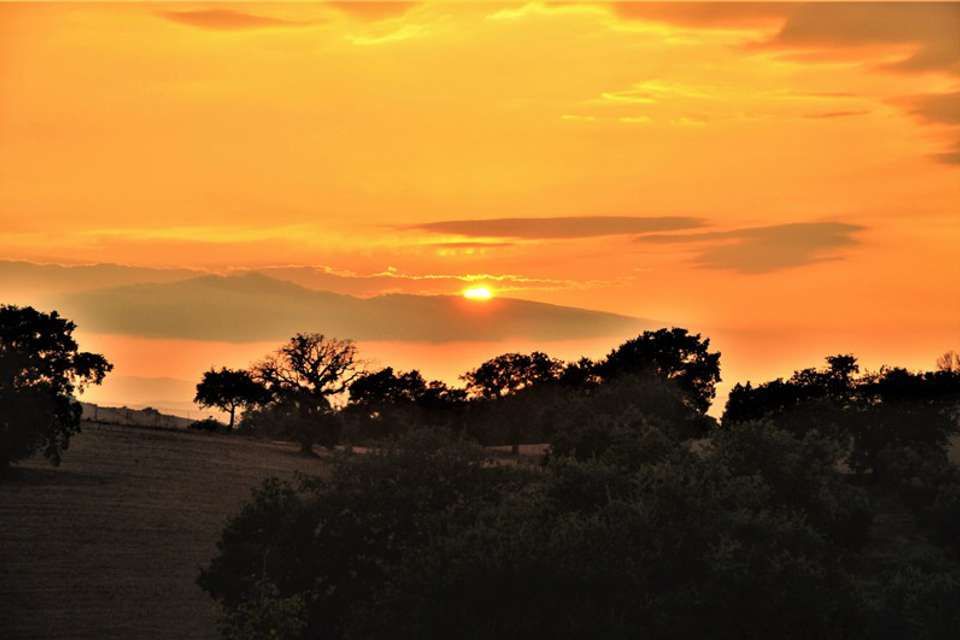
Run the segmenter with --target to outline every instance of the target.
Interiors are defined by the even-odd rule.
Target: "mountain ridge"
[[[255,272],[227,275],[205,275],[172,282],[133,284],[72,293],[59,297],[59,308],[89,331],[165,338],[213,339],[236,342],[283,339],[299,331],[314,331],[359,340],[389,340],[434,342],[498,340],[516,338],[549,340],[623,335],[653,325],[649,320],[598,311],[511,298],[496,298],[478,303],[458,296],[392,293],[363,298],[352,295],[311,289]]]

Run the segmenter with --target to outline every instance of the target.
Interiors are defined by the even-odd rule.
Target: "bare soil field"
[[[225,519],[237,512],[254,487],[269,476],[292,478],[295,472],[323,473],[324,461],[301,456],[294,445],[260,442],[220,435],[85,423],[81,434],[73,439],[60,468],[51,467],[42,457],[20,463],[11,478],[0,482],[0,636],[6,640],[21,638],[76,639],[217,638],[216,610],[209,597],[194,584],[199,568],[210,560]]]

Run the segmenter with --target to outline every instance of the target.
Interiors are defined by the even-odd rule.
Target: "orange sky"
[[[413,2],[277,4],[0,4],[0,257],[67,264],[97,262],[213,269],[297,264],[325,266],[346,274],[390,273],[405,292],[456,293],[464,281],[423,276],[492,274],[486,284],[502,295],[655,318],[713,333],[731,355],[735,374],[765,375],[782,367],[773,349],[812,365],[833,345],[929,367],[937,353],[960,345],[960,4],[794,5]],[[189,376],[170,360],[146,372],[129,343],[113,355],[128,375]]]

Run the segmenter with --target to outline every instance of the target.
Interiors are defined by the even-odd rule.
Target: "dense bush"
[[[289,597],[283,597],[272,583],[264,580],[253,585],[246,599],[236,607],[226,610],[221,620],[220,629],[224,640],[287,640],[302,637],[306,627],[306,594],[299,593]]]
[[[298,487],[276,482],[267,483],[224,532],[217,557],[199,581],[233,616],[256,600],[257,587],[265,581],[276,587],[275,600],[302,597],[307,611],[305,637],[418,638],[461,636],[481,638],[558,637],[844,637],[857,612],[845,566],[852,538],[863,539],[869,519],[860,511],[864,502],[835,469],[835,450],[820,440],[799,441],[763,422],[696,447],[651,425],[630,431],[637,437],[616,440],[590,460],[555,456],[541,469],[493,465],[479,448],[438,432],[417,431],[368,455],[337,454],[330,479],[304,479]]]
[[[627,637],[699,638],[846,637],[855,612],[842,562],[847,554],[809,514],[839,510],[841,478],[829,465],[815,465],[806,472],[809,480],[788,489],[778,467],[786,463],[804,465],[804,447],[770,427],[756,430],[741,446],[758,446],[754,455],[773,457],[765,471],[737,469],[724,444],[697,454],[688,447],[661,434],[660,454],[627,466],[596,459],[581,462],[558,457],[523,490],[478,510],[416,553],[409,554],[348,628],[350,637],[416,638]],[[807,459],[819,459],[818,453],[808,453]],[[603,453],[616,452],[616,444]]]
[[[247,602],[256,585],[265,579],[273,583],[283,599],[305,593],[308,610],[308,637],[337,637],[352,614],[373,596],[405,555],[421,548],[466,514],[520,486],[524,471],[488,465],[481,449],[440,432],[417,431],[364,455],[336,452],[330,478],[303,479],[298,487],[272,480],[257,491],[254,498],[224,530],[217,557],[199,579],[200,584],[231,611]]]
[[[198,582],[223,605],[226,637],[355,638],[720,638],[954,638],[958,632],[960,473],[947,459],[948,439],[957,431],[957,375],[955,371],[921,374],[889,369],[861,375],[853,356],[831,356],[826,369],[799,370],[790,379],[734,389],[721,427],[704,413],[719,375],[718,354],[708,352],[709,342],[678,330],[645,333],[598,363],[585,359],[566,367],[542,354],[513,354],[487,362],[468,398],[444,386],[427,384],[418,373],[383,370],[358,377],[342,416],[351,435],[382,440],[364,455],[335,451],[329,477],[266,483],[224,530],[219,552]],[[277,402],[246,413],[242,425],[266,433],[304,415]],[[470,437],[484,444],[550,443],[549,454],[541,460],[490,458]]]
[[[847,462],[853,471],[870,477],[873,481],[893,485],[902,485],[916,481],[918,476],[929,475],[931,465],[938,470],[946,466],[946,450],[949,440],[960,431],[957,409],[960,405],[960,371],[910,372],[901,368],[883,368],[879,372],[860,374],[856,359],[849,354],[827,357],[827,367],[823,369],[806,369],[795,372],[788,380],[777,379],[757,386],[736,384],[730,394],[723,417],[723,424],[729,426],[755,419],[772,418],[799,438],[811,430],[827,435],[848,446]]]
[[[205,432],[212,432],[225,431],[227,426],[212,418],[207,418],[195,421],[189,425],[189,429]]]
[[[582,460],[599,454],[615,445],[621,446],[634,437],[630,434],[647,432],[652,428],[678,439],[701,437],[709,431],[712,422],[689,407],[681,390],[673,383],[654,375],[626,375],[604,384],[587,394],[564,394],[543,416],[546,421],[543,430],[554,454],[561,456],[571,455]]]
[[[921,513],[921,521],[930,533],[931,539],[953,555],[955,559],[960,559],[960,477],[955,473],[952,479],[938,487],[931,502]]]
[[[907,638],[919,640],[949,640],[960,636],[960,567],[934,550],[927,550],[899,559],[883,569],[874,579],[861,587],[864,626],[861,636],[869,639],[890,640]]]

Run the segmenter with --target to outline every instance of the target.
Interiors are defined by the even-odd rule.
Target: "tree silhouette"
[[[360,436],[383,436],[397,433],[417,424],[450,426],[456,410],[466,403],[466,390],[451,388],[444,382],[435,380],[426,382],[419,371],[395,372],[390,366],[380,370],[359,376],[349,387],[350,399],[343,412],[351,418],[360,420],[352,423],[361,430]]]
[[[362,411],[371,417],[376,417],[391,407],[414,404],[426,391],[427,385],[421,374],[416,370],[396,374],[391,366],[377,371],[361,375],[349,385],[350,406]]]
[[[330,397],[343,393],[360,374],[356,345],[352,341],[326,337],[316,333],[298,333],[285,345],[253,367],[252,374],[254,379],[265,387],[273,401],[285,405],[288,410],[290,432],[300,443],[304,452],[311,453],[314,442],[330,449],[337,444],[339,437],[338,418],[332,414]]]
[[[216,407],[229,414],[229,429],[234,429],[236,409],[264,402],[268,398],[268,394],[263,385],[259,384],[248,371],[222,368],[219,372],[213,369],[204,373],[202,380],[196,387],[196,393],[194,401],[202,407]]]
[[[735,428],[739,424],[762,418],[774,418],[779,425],[802,438],[812,431],[830,432],[849,447],[848,464],[858,473],[868,473],[876,481],[897,482],[947,466],[948,439],[960,429],[955,412],[960,400],[960,372],[945,370],[930,372],[911,372],[905,369],[884,367],[878,372],[860,374],[856,359],[851,354],[826,357],[827,367],[822,369],[809,368],[797,371],[787,380],[777,379],[757,386],[737,384],[731,391],[723,418],[723,425]]]
[[[539,351],[528,354],[512,353],[503,354],[485,362],[476,369],[465,373],[461,378],[467,383],[466,390],[474,396],[490,403],[483,412],[495,429],[506,433],[514,454],[519,453],[519,446],[524,434],[535,422],[545,403],[538,392],[541,384],[557,381],[563,370],[563,363]]]
[[[663,329],[646,331],[641,335],[624,343],[614,350],[597,367],[597,371],[604,379],[611,379],[626,374],[643,374],[652,372],[675,382],[688,396],[692,407],[702,414],[708,410],[715,393],[716,383],[720,381],[720,352],[709,352],[710,340],[697,334],[691,334],[684,328]]]
[[[561,385],[568,388],[584,390],[593,389],[600,385],[602,381],[597,371],[597,364],[589,358],[585,357],[581,357],[578,361],[565,364],[559,377],[559,381]]]
[[[78,351],[78,346],[72,335],[77,325],[59,316],[57,312],[43,313],[32,308],[2,305],[0,309],[0,469],[41,450],[53,465],[59,465],[63,452],[68,446],[70,437],[79,431],[81,408],[72,396],[89,384],[100,384],[113,366],[99,354]]]
[[[953,350],[949,350],[937,358],[937,366],[939,371],[960,372],[960,353]]]
[[[542,352],[537,351],[529,354],[509,353],[498,356],[483,363],[476,369],[465,373],[461,378],[466,382],[468,391],[477,396],[488,400],[506,396],[539,383],[556,380],[562,371],[562,363]]]
[[[825,357],[828,366],[824,369],[808,368],[795,371],[789,379],[778,378],[754,387],[749,381],[745,384],[737,383],[730,392],[723,416],[724,422],[739,422],[777,416],[813,401],[828,401],[840,406],[855,401],[856,389],[859,382],[855,376],[859,373],[859,364],[854,356],[846,354]]]

